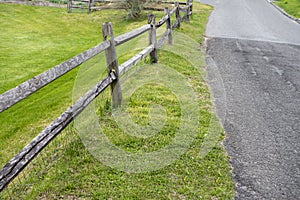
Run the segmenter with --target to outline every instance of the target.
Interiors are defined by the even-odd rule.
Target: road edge
[[[299,23],[300,25],[300,18],[298,19],[294,17],[289,14],[284,10],[278,6],[274,3],[274,0],[267,0],[268,2],[278,10],[284,15],[291,19],[297,23]]]

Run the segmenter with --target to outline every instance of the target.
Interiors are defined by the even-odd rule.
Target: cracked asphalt
[[[208,38],[207,45],[207,65],[208,77],[215,100],[216,110],[223,124],[226,134],[225,147],[228,153],[233,170],[233,178],[236,183],[237,199],[300,199],[300,25],[285,16],[276,9],[266,0],[222,0],[218,1],[208,0],[201,0],[201,2],[210,4],[215,7],[207,26],[206,34]]]

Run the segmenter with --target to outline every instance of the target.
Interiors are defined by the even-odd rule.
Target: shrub
[[[124,7],[128,13],[128,18],[132,18],[132,19],[140,17],[144,7],[144,4],[148,1],[146,0],[123,0],[121,4],[122,4],[122,7]]]

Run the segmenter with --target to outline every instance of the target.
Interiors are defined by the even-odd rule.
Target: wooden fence
[[[191,14],[192,4],[190,0],[187,0],[186,5],[181,7],[177,2],[172,10],[165,8],[165,15],[156,24],[154,15],[149,15],[148,24],[117,37],[114,37],[112,23],[103,23],[102,28],[103,42],[100,44],[56,66],[34,77],[14,88],[0,95],[0,113],[34,93],[46,85],[50,83],[76,67],[100,53],[105,52],[108,73],[106,77],[99,82],[63,113],[41,132],[3,167],[0,172],[0,192],[36,157],[56,136],[72,122],[74,118],[80,114],[93,100],[109,86],[111,87],[112,103],[113,107],[117,107],[121,105],[122,101],[122,93],[120,85],[119,77],[149,54],[152,63],[156,63],[158,59],[157,55],[157,51],[163,44],[166,39],[168,39],[168,44],[172,44],[172,33],[175,28],[180,26],[181,21],[188,21]],[[120,45],[148,31],[149,38],[149,46],[119,66],[116,53],[116,46]],[[160,28],[163,24],[166,24],[166,30],[160,39],[157,41],[156,33],[156,29]],[[176,17],[175,21],[172,25],[171,16],[175,13]],[[180,12],[185,14],[181,17]]]
[[[48,1],[44,0],[46,1],[41,0],[39,1],[35,1],[19,0],[0,0],[0,3],[13,4],[27,5],[32,6],[42,6],[51,7],[64,8],[67,6],[62,2],[52,3]]]
[[[123,5],[122,7],[122,3],[125,1],[119,0],[68,0],[67,3],[67,8],[68,12],[72,12],[72,9],[80,9],[87,10],[88,13],[99,10],[108,9],[125,9]],[[167,5],[170,4],[175,4],[175,2],[174,1],[170,1],[164,0],[165,1],[159,0],[148,0],[148,3],[157,4]],[[142,9],[147,10],[155,10],[160,11],[165,9],[163,8],[154,8],[150,6],[151,7],[145,7]],[[181,5],[186,5],[186,2],[178,2],[180,6]]]

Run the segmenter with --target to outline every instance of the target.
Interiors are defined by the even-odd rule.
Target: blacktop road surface
[[[300,25],[284,15],[266,0],[200,0],[201,2],[213,5],[215,9],[211,15],[206,29],[207,43],[207,65],[208,77],[215,100],[216,110],[226,132],[225,147],[228,153],[233,170],[233,179],[236,183],[236,199],[279,199],[300,199]]]

